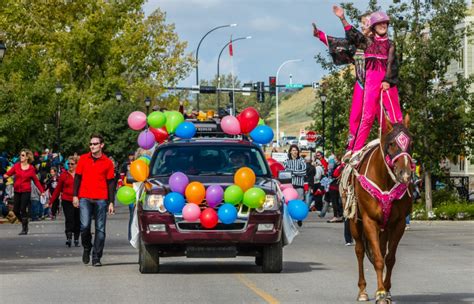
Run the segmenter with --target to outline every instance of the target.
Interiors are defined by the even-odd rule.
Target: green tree
[[[128,151],[136,148],[135,138],[138,134],[128,130],[126,124],[128,113],[133,110],[143,110],[145,96],[159,97],[160,106],[177,108],[178,100],[173,96],[162,97],[166,86],[172,86],[187,75],[192,67],[192,56],[184,53],[186,43],[179,40],[173,24],[166,24],[166,14],[158,10],[146,17],[142,10],[143,0],[105,1],[84,0],[80,1],[22,1],[6,0],[0,11],[0,28],[8,49],[7,54],[0,68],[0,149],[15,151],[25,145],[37,150],[53,144],[56,139],[56,116],[58,105],[61,110],[62,152],[68,153],[85,151],[83,144],[91,132],[100,131],[107,140],[108,151],[121,159]],[[122,91],[125,101],[118,106],[114,94],[118,89]],[[63,83],[64,91],[60,96],[53,93],[57,82]]]

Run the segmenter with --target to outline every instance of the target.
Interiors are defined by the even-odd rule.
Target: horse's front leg
[[[384,281],[384,285],[385,289],[388,293],[390,298],[391,281],[391,277],[392,271],[396,261],[396,253],[398,245],[405,231],[405,218],[400,219],[394,226],[389,236],[388,245],[388,253],[385,259],[385,263],[387,268]]]
[[[353,218],[355,219],[351,219],[349,223],[352,236],[355,241],[355,252],[357,257],[358,263],[359,276],[358,283],[359,291],[357,301],[369,301],[368,295],[366,291],[366,282],[364,274],[364,269],[363,265],[365,252],[364,245],[362,238],[363,229],[362,222],[357,220],[357,218]]]
[[[377,222],[373,220],[368,216],[364,216],[363,219],[363,223],[364,233],[367,239],[368,243],[371,247],[374,260],[374,268],[376,272],[377,282],[376,303],[389,303],[386,300],[386,296],[387,296],[383,282],[383,278],[384,258],[381,252],[379,236],[379,227]]]

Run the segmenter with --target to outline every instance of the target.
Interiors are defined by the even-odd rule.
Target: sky
[[[285,65],[279,73],[279,84],[287,84],[291,74],[294,83],[310,84],[318,80],[327,73],[313,58],[319,53],[327,54],[325,46],[312,35],[312,22],[331,36],[343,36],[344,32],[340,22],[332,12],[332,5],[342,2],[323,0],[169,0],[148,0],[144,6],[144,10],[147,15],[159,8],[167,14],[166,22],[175,24],[176,31],[180,39],[188,42],[187,52],[195,54],[200,39],[212,28],[222,25],[235,23],[239,26],[219,29],[209,34],[203,41],[199,50],[199,79],[213,79],[217,72],[217,61],[220,50],[230,41],[231,35],[234,39],[251,35],[253,39],[237,41],[233,45],[234,56],[232,61],[227,50],[222,53],[220,64],[220,75],[232,73],[232,63],[234,73],[242,83],[263,81],[268,85],[268,76],[275,76],[280,65],[285,61],[291,59],[303,59],[303,61]],[[196,83],[195,69],[189,76],[177,85],[190,86]],[[354,5],[365,12],[368,0],[353,0]],[[378,1],[387,4],[389,0]]]

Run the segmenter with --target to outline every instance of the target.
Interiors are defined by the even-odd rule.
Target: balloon
[[[173,192],[177,192],[183,194],[185,194],[186,187],[187,187],[189,183],[189,179],[188,178],[184,173],[180,172],[175,172],[170,176],[169,181],[169,185],[170,187]]]
[[[125,186],[132,187],[133,187],[133,184],[129,183],[128,184],[127,177],[124,177],[124,178],[123,182]]]
[[[305,219],[307,217],[308,213],[308,206],[301,200],[290,200],[288,204],[288,211],[290,215],[293,219],[301,221]]]
[[[234,176],[234,183],[241,188],[244,192],[249,189],[255,184],[256,178],[255,174],[252,169],[251,169],[247,167],[243,167],[238,170],[237,171]]]
[[[142,156],[137,159],[144,161],[149,167],[150,163],[150,158],[149,158]]]
[[[140,111],[133,111],[128,117],[128,124],[131,129],[135,130],[139,130],[143,129],[146,125],[147,121],[145,113],[144,113]]]
[[[127,186],[121,186],[117,192],[117,200],[121,203],[125,205],[129,205],[134,203],[136,198],[136,194],[135,190],[131,187]]]
[[[177,136],[184,139],[190,139],[194,136],[196,132],[196,128],[194,124],[190,122],[181,122],[177,127],[175,132],[176,136]]]
[[[213,208],[222,202],[224,191],[222,187],[218,185],[212,185],[207,188],[206,193],[206,200],[209,207]]]
[[[217,214],[218,214],[218,217],[222,223],[226,224],[230,224],[234,223],[237,218],[237,211],[236,207],[231,204],[226,203],[219,207]]]
[[[264,125],[262,126],[258,126],[255,128],[250,132],[250,136],[254,142],[255,142],[259,144],[267,144],[271,142],[272,142],[274,135],[273,130],[269,127]]]
[[[223,131],[227,134],[233,135],[237,135],[241,133],[240,123],[238,119],[233,116],[230,115],[223,117],[221,121],[221,127]]]
[[[166,117],[166,127],[167,131],[169,134],[174,133],[179,125],[184,121],[184,117],[183,114],[177,111],[169,111],[169,114],[165,113]]]
[[[237,118],[240,123],[241,132],[245,134],[250,132],[258,125],[259,119],[259,115],[257,111],[252,107],[249,107],[245,109],[237,116]]]
[[[168,133],[165,127],[161,127],[163,128],[154,129],[156,128],[149,128],[149,129],[153,134],[155,138],[155,141],[159,143],[163,143],[164,141],[168,139]]]
[[[245,192],[244,195],[243,199],[243,203],[250,208],[258,208],[262,206],[265,201],[265,197],[266,195],[264,191],[262,189],[258,188],[251,188]]]
[[[139,146],[144,149],[147,150],[153,148],[153,147],[155,143],[155,138],[152,132],[147,129],[140,133],[137,141]]]
[[[164,126],[166,122],[166,117],[164,113],[159,111],[155,111],[148,115],[147,121],[149,125],[150,126],[154,128],[160,128]]]
[[[282,191],[285,199],[285,202],[288,204],[289,201],[298,199],[298,192],[293,188],[288,188]]]
[[[258,126],[263,125],[265,125],[265,123],[263,119],[261,118],[259,118],[258,125]]]
[[[283,191],[289,188],[293,188],[293,185],[290,183],[286,184],[281,184],[280,187],[281,191]]]
[[[149,172],[149,166],[142,160],[134,160],[130,165],[130,172],[134,180],[138,182],[142,182],[146,180],[148,178]]]
[[[213,228],[217,225],[218,221],[218,216],[215,210],[211,208],[206,208],[201,212],[200,219],[201,225],[206,228],[209,228],[207,229]]]
[[[271,171],[274,178],[278,178],[278,172],[284,170],[285,170],[285,168],[281,163],[277,162],[270,165],[270,167]]]
[[[205,188],[203,184],[199,182],[190,182],[192,183],[188,184],[185,190],[185,194],[187,201],[191,203],[198,204],[198,205],[204,200],[206,192]]]
[[[275,163],[277,163],[279,162],[272,158],[267,158],[267,162],[269,166],[270,166]]]
[[[173,214],[181,212],[186,203],[184,198],[182,194],[175,192],[170,192],[165,196],[164,201],[164,205],[167,210]]]
[[[224,193],[224,201],[225,203],[229,203],[233,205],[237,205],[238,204],[242,201],[244,193],[242,189],[238,186],[236,185],[232,185],[228,187],[227,187]]]
[[[189,203],[185,205],[182,211],[182,213],[184,220],[191,222],[196,221],[200,218],[201,212],[201,210],[199,206],[195,204],[190,203],[189,205]]]

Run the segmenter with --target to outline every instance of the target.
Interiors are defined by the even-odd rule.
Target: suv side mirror
[[[284,184],[291,183],[292,175],[293,174],[289,171],[279,171],[278,174],[278,180],[282,183]]]

